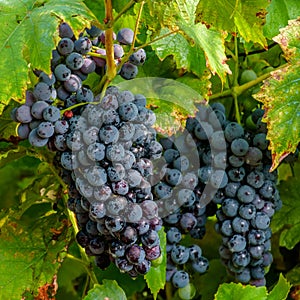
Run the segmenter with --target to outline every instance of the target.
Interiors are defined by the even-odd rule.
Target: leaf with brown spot
[[[260,91],[253,97],[263,103],[263,108],[265,112],[263,119],[267,124],[268,131],[267,136],[270,142],[269,148],[272,152],[272,156],[273,162],[271,170],[274,170],[285,157],[290,153],[294,153],[300,141],[300,60],[300,18],[296,20],[290,21],[288,26],[282,29],[279,35],[273,39],[278,42],[284,52],[286,58],[289,62],[285,67],[271,73],[271,77],[265,81]]]

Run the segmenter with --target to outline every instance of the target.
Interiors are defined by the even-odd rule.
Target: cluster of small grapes
[[[96,72],[101,75],[105,71],[106,63],[105,36],[105,32],[93,25],[92,27],[85,30],[91,40],[94,47],[93,52],[96,56],[93,55],[92,58],[96,64]],[[120,65],[125,54],[126,46],[133,44],[134,40],[134,32],[129,28],[122,28],[117,34],[113,33],[114,46],[114,57],[116,66]],[[128,60],[123,63],[119,72],[120,76],[125,79],[128,80],[132,79],[136,77],[138,73],[138,66],[143,65],[146,59],[146,54],[145,50],[141,48],[134,52],[129,56]]]
[[[158,232],[162,226],[162,222],[158,215],[158,208],[153,198],[150,182],[147,178],[153,173],[153,162],[162,155],[162,147],[156,140],[156,133],[152,126],[156,119],[154,113],[145,107],[146,99],[141,95],[135,95],[128,91],[120,91],[115,87],[109,87],[100,104],[88,104],[81,113],[69,119],[69,131],[64,145],[60,148],[62,152],[58,153],[58,164],[64,168],[63,178],[69,186],[69,208],[75,213],[80,230],[77,235],[77,240],[80,245],[85,248],[86,253],[95,257],[97,265],[104,270],[112,261],[123,272],[128,272],[132,277],[149,272],[152,261],[160,257],[161,252]]]
[[[31,145],[38,147],[42,147],[48,144],[50,139],[60,135],[64,134],[68,131],[69,123],[63,118],[61,118],[61,113],[60,109],[52,104],[51,96],[56,90],[51,88],[45,81],[49,80],[49,76],[42,72],[40,75],[41,80],[35,87],[33,91],[26,91],[26,103],[12,110],[11,116],[14,121],[19,122],[17,129],[18,136],[22,139],[28,139]],[[47,89],[48,93],[44,93]]]
[[[84,33],[76,40],[70,26],[63,22],[59,27],[60,40],[56,49],[52,51],[51,68],[53,74],[49,76],[42,71],[34,70],[39,80],[32,91],[26,90],[26,103],[12,111],[12,118],[18,122],[18,135],[23,139],[28,139],[31,145],[38,147],[48,146],[50,150],[57,152],[55,162],[62,170],[62,177],[69,187],[69,208],[74,211],[80,230],[77,236],[78,243],[84,247],[87,254],[96,256],[97,265],[102,268],[106,268],[112,260],[120,270],[133,276],[148,273],[152,261],[161,256],[160,242],[158,232],[162,226],[162,221],[158,216],[158,208],[153,199],[150,183],[147,178],[153,173],[153,162],[162,155],[162,146],[156,140],[156,132],[152,127],[156,119],[155,113],[146,108],[146,98],[142,95],[135,95],[129,91],[121,91],[115,87],[108,87],[102,100],[92,94],[91,89],[83,84],[88,75],[96,70],[97,64],[88,54],[92,49],[92,42]],[[120,43],[129,44],[124,39],[132,34],[126,29],[118,33]],[[130,60],[137,59],[138,53],[134,53]],[[93,26],[88,32],[92,36]],[[103,32],[99,37],[103,41]],[[138,58],[143,61],[145,56]],[[78,103],[85,104],[78,107]]]
[[[202,256],[202,249],[198,245],[194,244],[188,247],[180,244],[182,238],[182,234],[180,230],[176,227],[169,227],[166,234],[167,238],[167,258],[166,277],[166,281],[171,282],[175,288],[183,288],[189,284],[190,278],[188,271],[189,267],[188,267],[187,263],[189,263],[193,271],[201,274],[205,273],[208,269],[209,265],[208,259]]]
[[[195,239],[203,239],[206,230],[205,226],[208,215],[214,215],[216,210],[216,204],[208,202],[206,194],[210,194],[214,190],[218,189],[214,180],[212,180],[212,187],[209,192],[205,191],[208,183],[204,177],[202,169],[198,166],[209,164],[208,157],[210,147],[208,137],[204,137],[200,140],[195,136],[195,132],[199,133],[200,123],[196,118],[189,118],[187,121],[186,131],[178,136],[159,139],[164,149],[163,156],[165,165],[161,174],[161,180],[153,186],[153,193],[158,204],[160,214],[163,218],[163,223],[167,233],[167,281],[171,281],[175,288],[183,288],[189,284],[191,274],[196,273],[203,274],[208,270],[209,264],[208,260],[202,256],[202,250],[198,245],[194,244],[189,247],[184,246],[180,243],[183,235],[185,236],[189,235]],[[217,128],[217,123],[211,115],[210,119],[216,122],[214,129]],[[211,108],[210,113],[215,115]]]
[[[42,147],[48,144],[51,148],[55,147],[60,150],[59,146],[61,143],[62,137],[68,130],[69,125],[68,120],[73,114],[69,112],[62,116],[61,109],[66,109],[79,103],[92,102],[99,100],[95,97],[90,87],[83,83],[90,73],[98,72],[100,67],[105,67],[106,62],[105,58],[100,58],[91,56],[92,47],[95,42],[96,35],[103,47],[105,44],[105,32],[100,31],[97,27],[93,26],[85,31],[89,36],[81,34],[77,40],[72,29],[67,23],[61,23],[59,27],[59,33],[60,39],[55,50],[52,51],[51,68],[52,74],[48,76],[45,72],[38,70],[34,70],[35,74],[39,77],[39,82],[34,86],[33,91],[27,90],[26,95],[25,103],[12,111],[12,119],[19,123],[17,130],[18,136],[22,139],[28,139],[33,146]],[[137,66],[144,64],[146,57],[145,50],[141,49],[131,55],[120,71],[120,75],[126,79],[131,79],[135,77],[137,73]],[[120,59],[125,53],[121,45],[125,45],[132,44],[134,35],[133,30],[126,28],[122,28],[118,33],[117,37],[120,44],[114,44],[116,60]],[[106,51],[102,49],[95,51]],[[92,36],[94,40],[90,40]]]
[[[234,122],[226,122],[224,128],[224,133],[227,149],[226,171],[228,177],[226,186],[218,191],[213,201],[220,206],[216,214],[218,221],[216,225],[216,231],[222,235],[223,244],[220,246],[219,251],[222,261],[226,267],[229,274],[233,275],[237,281],[244,283],[249,283],[258,286],[265,285],[265,268],[272,264],[270,222],[275,212],[280,209],[282,205],[276,185],[277,177],[276,171],[270,173],[269,170],[271,166],[271,155],[268,149],[268,141],[266,138],[266,125],[261,121],[264,111],[259,109],[252,113],[252,120],[257,126],[257,130],[253,132],[246,130],[239,124]]]

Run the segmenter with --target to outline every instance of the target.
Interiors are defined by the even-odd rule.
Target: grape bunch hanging
[[[196,273],[206,273],[210,265],[197,242],[204,237],[207,217],[217,215],[216,231],[222,235],[222,242],[219,251],[221,259],[229,274],[238,282],[265,285],[265,269],[272,263],[270,222],[274,214],[282,205],[276,185],[277,172],[269,173],[271,158],[264,123],[260,122],[264,111],[257,109],[251,116],[256,126],[255,130],[245,129],[240,125],[227,119],[224,105],[215,102],[210,106],[199,106],[196,117],[186,119],[186,136],[159,138],[153,126],[156,120],[155,113],[146,107],[146,98],[140,94],[134,94],[128,90],[122,91],[112,86],[107,88],[102,99],[84,82],[92,72],[102,76],[106,73],[105,33],[95,26],[88,28],[76,38],[68,23],[62,23],[59,28],[60,40],[52,54],[50,75],[40,70],[33,70],[39,80],[33,89],[26,91],[26,103],[12,110],[12,118],[18,123],[17,132],[20,139],[28,139],[31,146],[46,147],[56,152],[55,164],[61,169],[61,175],[68,188],[69,197],[68,208],[75,213],[79,229],[75,239],[89,256],[94,256],[96,265],[105,270],[113,262],[119,270],[133,277],[146,274],[150,269],[152,262],[160,259],[162,254],[158,232],[163,226],[167,237],[167,279],[176,288],[185,288]],[[146,61],[146,53],[142,48],[129,55],[128,61],[123,62],[126,47],[134,42],[134,32],[125,27],[114,35],[114,57],[116,66],[120,66],[118,75],[127,80],[133,79],[138,73],[138,67]],[[189,234],[194,244],[186,246],[182,242]],[[190,154],[196,151],[198,160],[193,161]]]
[[[31,145],[37,147],[47,146],[51,150],[57,152],[56,163],[62,170],[62,177],[69,188],[68,208],[74,212],[80,229],[76,237],[77,241],[85,250],[88,255],[95,256],[96,264],[104,270],[113,262],[122,271],[134,276],[148,273],[152,261],[161,256],[160,243],[158,233],[162,223],[158,215],[158,209],[151,192],[151,185],[146,178],[154,172],[152,162],[161,156],[162,147],[156,140],[156,132],[152,127],[156,119],[155,114],[146,107],[146,98],[142,95],[135,95],[129,91],[121,91],[114,87],[107,88],[104,96],[100,103],[99,96],[95,96],[89,86],[82,84],[90,73],[102,74],[106,64],[105,55],[99,47],[95,52],[103,57],[93,56],[92,46],[105,46],[105,33],[93,26],[76,39],[72,30],[68,24],[62,23],[59,28],[60,40],[55,50],[53,50],[51,64],[52,74],[48,75],[41,71],[35,70],[35,74],[39,77],[39,81],[32,90],[26,90],[26,103],[12,111],[12,118],[19,123],[17,128],[18,136],[23,139],[28,139]],[[140,49],[132,54],[119,71],[124,79],[133,79],[137,73],[137,66],[144,63],[146,56],[144,49]],[[117,37],[118,43],[114,44],[114,54],[117,66],[124,53],[123,46],[133,43],[133,31],[127,28],[119,30]]]

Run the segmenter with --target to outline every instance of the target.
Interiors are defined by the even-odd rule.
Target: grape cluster
[[[190,279],[189,272],[189,267],[194,272],[201,274],[205,273],[208,269],[209,265],[209,261],[202,254],[202,250],[199,245],[193,244],[187,247],[181,244],[182,234],[178,227],[169,227],[166,234],[167,238],[167,256],[166,277],[166,281],[171,282],[175,288],[183,288],[189,284]]]
[[[113,33],[114,47],[114,57],[116,65],[118,66],[122,63],[119,73],[121,77],[127,80],[133,79],[137,76],[138,72],[138,66],[144,65],[146,58],[146,53],[144,49],[139,49],[132,53],[126,60],[122,62],[122,58],[125,56],[125,52],[128,46],[133,44],[134,40],[134,32],[129,28],[123,28],[116,33]],[[93,52],[92,57],[93,60],[96,64],[96,72],[101,75],[105,71],[106,63],[105,36],[105,32],[101,30],[95,26],[85,30],[86,31],[94,47],[92,51]]]
[[[219,249],[220,256],[229,273],[234,276],[237,281],[244,283],[250,283],[257,286],[265,285],[265,268],[272,264],[270,222],[275,212],[281,208],[282,204],[278,190],[276,186],[277,176],[277,172],[269,172],[271,165],[271,155],[268,149],[268,141],[266,138],[266,129],[265,125],[261,120],[264,112],[259,109],[252,113],[252,119],[258,129],[250,132],[237,123],[233,122],[226,122],[224,125],[224,131],[227,147],[226,171],[228,178],[228,182],[226,186],[218,191],[217,195],[212,200],[220,206],[216,214],[218,221],[216,225],[216,229],[222,236],[222,244]]]
[[[40,70],[34,70],[35,75],[38,77],[38,83],[34,86],[33,90],[27,90],[24,104],[12,110],[11,116],[14,121],[18,122],[17,133],[21,139],[28,139],[32,146],[41,147],[47,145],[52,149],[53,147],[60,151],[62,137],[68,130],[69,124],[68,119],[73,115],[71,111],[64,114],[62,111],[79,103],[95,102],[100,100],[93,93],[89,86],[84,83],[90,73],[94,72],[103,75],[106,66],[105,49],[98,48],[95,51],[92,45],[105,46],[105,32],[94,26],[79,35],[77,40],[72,29],[67,23],[61,23],[59,27],[59,33],[60,39],[55,50],[52,51],[51,68],[52,73],[49,75]],[[137,74],[137,66],[141,65],[145,62],[146,54],[142,48],[129,55],[129,60],[123,64],[119,74],[125,79],[133,79]],[[123,28],[118,33],[117,38],[120,44],[114,44],[116,64],[121,64],[121,59],[125,53],[123,47],[132,44],[134,35],[133,31],[128,28]],[[101,58],[93,56],[96,53],[103,55]]]
[[[77,241],[85,250],[88,255],[96,256],[96,264],[101,268],[105,269],[111,261],[122,271],[134,276],[148,272],[152,261],[160,257],[161,253],[158,232],[162,226],[162,222],[158,215],[158,208],[151,191],[151,185],[148,178],[153,172],[153,162],[161,157],[162,147],[156,140],[156,133],[152,126],[156,119],[154,113],[145,107],[146,99],[141,95],[135,95],[128,91],[120,91],[115,87],[109,87],[100,104],[88,104],[81,113],[69,119],[69,131],[65,139],[63,150],[58,155],[59,164],[64,168],[63,178],[69,184],[69,208],[75,212],[80,230],[77,235]]]
[[[88,255],[95,256],[96,264],[104,270],[112,262],[123,272],[128,272],[132,277],[149,272],[151,262],[161,257],[160,240],[158,234],[163,222],[158,215],[158,207],[154,201],[148,177],[153,174],[153,163],[162,155],[162,146],[156,141],[156,132],[152,126],[156,120],[155,114],[146,107],[146,98],[142,95],[120,90],[116,87],[108,87],[102,100],[99,96],[94,97],[92,90],[83,83],[90,73],[97,71],[97,62],[89,54],[95,41],[90,39],[98,37],[100,43],[104,44],[105,33],[94,27],[88,29],[76,39],[70,26],[66,23],[62,23],[59,28],[60,39],[56,49],[52,51],[51,68],[53,73],[49,76],[42,71],[34,70],[39,79],[32,91],[26,91],[26,103],[12,110],[12,118],[19,123],[18,132],[20,138],[28,139],[32,146],[42,147],[47,145],[49,149],[56,152],[55,163],[61,170],[61,175],[69,189],[68,208],[74,212],[80,229],[76,237],[77,241],[85,250]],[[125,28],[117,34],[121,45],[115,44],[115,50],[122,52],[122,46],[133,43],[133,32]],[[136,65],[141,64],[145,58],[140,56],[141,51],[130,56],[130,61]]]

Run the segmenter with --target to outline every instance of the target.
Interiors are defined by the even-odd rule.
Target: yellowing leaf
[[[197,7],[196,13],[198,22],[202,22],[210,26],[212,26],[220,30],[225,30],[228,32],[235,32],[237,28],[239,33],[247,42],[251,41],[259,44],[266,48],[267,45],[266,40],[263,34],[263,28],[266,12],[266,8],[268,4],[268,0],[258,0],[254,1],[250,0],[246,0],[242,1],[238,0],[218,0],[214,1],[200,1]]]
[[[288,26],[281,30],[281,34],[273,39],[278,42],[282,48],[286,57],[290,63],[281,69],[273,72],[271,77],[265,81],[260,91],[254,96],[258,101],[262,102],[265,113],[263,121],[267,123],[268,132],[267,137],[270,141],[270,148],[272,152],[273,163],[272,170],[274,170],[285,157],[290,153],[295,151],[297,146],[300,141],[300,125],[299,121],[300,115],[300,64],[299,60],[300,54],[300,41],[299,37],[300,27],[300,19],[289,22]]]

